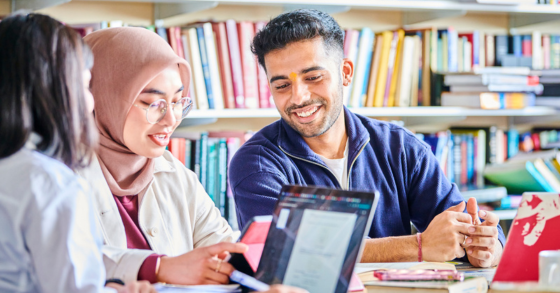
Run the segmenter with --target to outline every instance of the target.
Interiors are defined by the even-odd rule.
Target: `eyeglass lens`
[[[164,100],[159,100],[154,102],[148,107],[147,112],[147,118],[148,122],[153,123],[157,123],[162,120],[165,115],[167,111],[167,102]],[[177,120],[181,120],[185,118],[190,111],[192,107],[192,100],[189,98],[182,98],[174,104],[172,110],[174,115]]]

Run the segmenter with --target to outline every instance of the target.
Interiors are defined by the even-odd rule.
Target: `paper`
[[[440,269],[455,270],[455,266],[449,263],[427,262],[394,262],[392,263],[360,263],[356,264],[355,268],[354,273],[359,274],[376,270],[381,269]]]
[[[283,284],[299,287],[307,290],[311,293],[335,292],[340,273],[357,217],[356,214],[326,211],[312,210],[305,210],[303,215],[298,233],[286,271],[283,282]]]
[[[189,286],[175,285],[160,283],[154,284],[154,286],[158,292],[164,292],[168,293],[169,292],[186,293],[190,292],[205,293],[224,293],[233,292],[231,293],[241,292],[240,286],[235,284],[233,285],[205,285]]]

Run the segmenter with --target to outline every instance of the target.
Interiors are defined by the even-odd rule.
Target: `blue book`
[[[197,27],[197,34],[200,52],[202,66],[208,99],[209,109],[215,109],[214,102],[214,97],[212,91],[211,77],[210,72],[207,53],[205,42],[204,32],[203,31],[203,27]]]
[[[473,59],[472,61],[474,66],[480,66],[480,35],[479,31],[473,31],[472,49],[473,51]]]
[[[555,192],[555,191],[546,180],[538,171],[534,165],[531,161],[527,161],[526,164],[526,168],[527,170],[533,177],[542,187],[546,192]]]
[[[519,147],[519,132],[515,129],[510,129],[507,136],[508,142],[508,158],[510,158],[514,156],[518,153]]]
[[[218,159],[217,144],[218,142],[216,138],[208,138],[208,158],[207,179],[206,190],[209,196],[214,202],[216,207],[220,206],[219,205],[218,198],[216,192],[218,186],[217,181],[217,166],[218,162],[217,157]]]
[[[202,134],[201,132],[200,145],[199,143],[200,150],[199,155],[200,153],[200,174],[199,179],[202,185],[205,189],[206,191],[207,185],[207,180],[208,158],[208,134],[207,132],[203,132]]]
[[[442,135],[438,135],[438,139],[436,149],[435,156],[439,163],[441,163],[443,160],[442,155],[443,157],[443,150],[446,146],[448,143],[448,134],[440,134]]]
[[[475,160],[474,151],[474,137],[472,134],[468,134],[467,136],[466,134],[467,144],[467,180],[468,184],[469,184],[473,183],[474,179]]]
[[[513,53],[515,57],[522,57],[522,36],[520,35],[514,35],[513,38]]]
[[[447,38],[448,36],[448,71],[451,72],[457,72],[458,70],[458,35],[457,31],[451,28],[449,28]]]
[[[371,68],[371,62],[373,54],[374,42],[374,35],[370,28],[365,28],[361,30],[361,35],[368,38],[367,47],[366,46],[367,53],[365,62],[365,66],[366,65],[361,94],[360,97],[359,106],[364,105],[363,99],[366,97],[367,93],[368,86]]]

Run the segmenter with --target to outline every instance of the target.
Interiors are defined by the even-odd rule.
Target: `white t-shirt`
[[[340,159],[329,159],[320,155],[318,155],[322,160],[334,174],[338,180],[340,184],[342,189],[348,189],[348,172],[347,168],[348,158],[348,142],[347,140],[344,153],[344,157]]]

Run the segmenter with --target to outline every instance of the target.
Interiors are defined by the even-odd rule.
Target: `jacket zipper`
[[[297,159],[316,165],[328,170],[336,179],[337,177],[332,171],[332,170],[322,165],[309,160],[304,159],[290,154],[285,151],[280,145],[279,147],[283,153],[291,157]],[[362,146],[359,152],[354,159],[348,171],[347,185],[346,190],[349,190],[350,180],[350,176],[352,168],[356,160],[361,153],[365,147],[366,145],[370,140],[368,139]],[[338,182],[340,187],[343,188],[340,183],[341,182]]]
[[[354,159],[348,171],[347,186],[346,190],[349,190],[350,180],[351,171],[355,162],[367,144],[369,143],[370,139],[368,138],[367,140],[362,146],[359,152]]]

